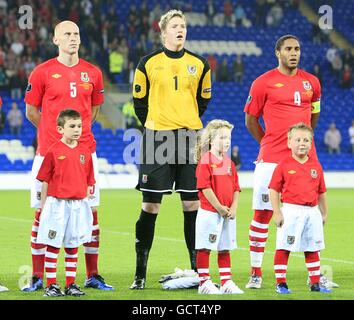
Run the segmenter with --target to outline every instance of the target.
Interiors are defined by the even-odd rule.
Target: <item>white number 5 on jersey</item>
[[[299,107],[301,104],[301,96],[299,91],[295,91],[294,94],[294,104],[298,105]]]
[[[74,98],[78,95],[77,94],[76,82],[70,82],[70,95],[73,99]]]

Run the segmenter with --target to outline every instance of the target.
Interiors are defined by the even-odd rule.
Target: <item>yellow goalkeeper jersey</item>
[[[185,49],[177,52],[170,51],[165,48],[161,48],[141,59],[135,72],[133,88],[133,96],[135,112],[146,128],[154,130],[173,130],[181,128],[194,129],[201,129],[203,126],[200,117],[204,112],[211,97],[211,74],[209,65],[206,59]]]

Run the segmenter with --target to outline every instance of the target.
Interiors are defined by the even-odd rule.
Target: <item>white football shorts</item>
[[[31,174],[31,208],[37,208],[37,209],[41,208],[41,194],[42,182],[36,179],[41,165],[45,157],[38,155],[36,155],[33,162]],[[99,176],[97,156],[96,153],[92,153],[92,158],[94,170],[94,176],[96,183],[93,187],[90,199],[89,200],[90,207],[95,207],[99,206],[100,195],[99,182]]]
[[[80,200],[75,200],[59,199],[52,197],[48,197],[46,201],[40,217],[40,222],[38,230],[37,243],[46,244],[60,249],[62,245],[67,248],[74,248],[79,247],[82,243],[91,242],[93,217],[91,209],[87,198]]]
[[[268,187],[272,177],[272,175],[277,165],[276,163],[271,163],[261,162],[257,163],[254,171],[254,178],[253,197],[252,206],[253,210],[273,210],[270,200],[269,191]]]
[[[293,252],[304,252],[308,251],[313,252],[323,250],[325,246],[324,240],[322,216],[318,206],[313,207],[290,204],[284,203],[281,209],[284,219],[284,223],[281,228],[277,228],[276,245],[276,249],[281,249]]]
[[[230,219],[222,217],[217,213],[209,211],[199,208],[196,220],[196,230],[195,249],[205,249],[221,251],[234,249],[237,247],[236,238],[236,219]]]

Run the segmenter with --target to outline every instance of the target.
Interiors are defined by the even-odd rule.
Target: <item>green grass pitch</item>
[[[340,286],[330,294],[310,293],[306,285],[307,273],[302,252],[290,255],[287,277],[287,282],[293,293],[289,295],[278,296],[274,290],[273,256],[275,245],[275,224],[271,222],[270,233],[263,264],[263,288],[259,290],[245,290],[245,295],[201,296],[194,289],[167,291],[157,282],[161,275],[171,273],[176,266],[184,269],[189,268],[189,260],[183,237],[183,216],[178,195],[164,196],[161,211],[157,220],[153,247],[150,255],[146,290],[140,291],[132,291],[128,289],[133,279],[135,268],[134,233],[136,221],[140,211],[141,194],[134,190],[101,190],[101,205],[99,209],[99,222],[101,229],[101,242],[99,262],[99,270],[109,284],[115,286],[116,290],[112,292],[104,292],[92,289],[84,289],[87,295],[79,299],[108,300],[191,300],[201,299],[246,300],[311,300],[323,299],[334,300],[353,299],[353,279],[354,253],[352,236],[354,227],[353,210],[353,198],[354,190],[328,189],[329,217],[325,230],[326,249],[321,253],[321,264]],[[0,300],[15,300],[48,299],[41,296],[44,292],[22,293],[19,288],[27,274],[31,271],[30,232],[33,219],[33,210],[29,208],[29,191],[0,191],[1,210],[0,215],[0,283],[7,286],[11,291],[0,293]],[[249,277],[248,229],[252,217],[251,204],[251,190],[245,188],[241,194],[237,220],[237,233],[238,249],[232,251],[232,263],[233,279],[243,289]],[[85,264],[82,246],[80,250],[77,282],[82,288],[85,275]],[[62,248],[58,265],[58,282],[63,287],[65,282],[64,275],[63,250]],[[219,282],[216,260],[216,254],[212,252],[210,264],[211,275],[214,282]],[[65,297],[59,299],[78,299]]]

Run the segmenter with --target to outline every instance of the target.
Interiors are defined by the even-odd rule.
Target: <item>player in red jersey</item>
[[[113,290],[112,286],[107,285],[98,273],[99,227],[97,217],[97,207],[99,203],[98,170],[97,166],[96,143],[91,130],[92,123],[96,120],[100,107],[104,101],[104,93],[102,73],[97,67],[84,60],[79,58],[80,35],[78,26],[70,21],[64,21],[55,26],[53,41],[59,50],[59,55],[37,66],[30,75],[25,97],[27,118],[38,128],[38,146],[32,169],[31,207],[36,208],[35,219],[32,229],[31,239],[33,275],[31,283],[22,290],[27,292],[36,291],[42,287],[42,282],[44,263],[45,246],[37,242],[37,232],[39,224],[41,184],[36,178],[38,170],[49,147],[61,137],[56,130],[56,119],[60,111],[69,107],[79,112],[82,117],[83,131],[80,142],[90,149],[92,154],[96,184],[91,191],[90,205],[92,209],[93,219],[92,241],[84,244],[85,250],[87,278],[84,286],[105,290]]]
[[[294,35],[285,35],[278,39],[275,46],[275,52],[279,63],[277,67],[259,76],[253,83],[244,109],[246,126],[251,134],[260,145],[254,176],[253,201],[254,216],[250,226],[249,233],[250,257],[252,270],[250,279],[245,288],[261,288],[262,276],[261,269],[265,246],[268,236],[268,227],[273,211],[269,198],[268,186],[273,172],[277,164],[283,157],[288,156],[290,152],[287,146],[287,131],[290,126],[300,122],[315,128],[319,117],[320,109],[321,87],[318,79],[311,74],[298,68],[301,53],[299,40]],[[262,116],[266,128],[261,127],[260,120]],[[316,150],[312,148],[312,156],[316,158]]]
[[[226,121],[222,120],[213,120],[206,126],[199,142],[196,146],[196,160],[199,161],[196,172],[198,194],[200,201],[200,207],[198,210],[196,222],[196,242],[195,247],[197,250],[196,264],[200,282],[198,290],[198,294],[241,294],[245,293],[231,280],[231,263],[229,250],[236,249],[236,214],[238,203],[240,189],[236,169],[234,164],[226,154],[230,146],[232,125]],[[211,250],[218,250],[218,262],[221,284],[220,290],[214,285],[210,278],[209,267],[209,256]]]
[[[290,252],[304,252],[306,264],[308,271],[312,292],[330,293],[330,290],[320,285],[320,262],[319,251],[324,249],[324,243],[323,226],[327,219],[326,189],[322,167],[316,157],[309,156],[313,135],[313,130],[302,122],[289,128],[288,135],[288,145],[291,150],[291,154],[282,159],[275,169],[269,185],[270,193],[270,198],[274,212],[274,220],[277,226],[276,252],[274,259],[274,269],[277,283],[276,292],[282,294],[292,293],[286,282],[286,274],[289,256]],[[280,200],[283,204],[281,209],[279,205]]]
[[[88,200],[90,193],[90,187],[95,184],[91,151],[82,142],[78,142],[82,132],[82,121],[80,113],[71,109],[66,109],[60,112],[57,121],[57,130],[63,137],[51,146],[46,153],[38,174],[37,179],[42,182],[42,189],[41,196],[42,210],[37,238],[39,243],[46,244],[45,265],[47,285],[43,296],[64,296],[56,280],[57,268],[57,261],[60,249],[63,244],[65,251],[65,266],[66,276],[65,295],[76,296],[81,296],[85,294],[75,282],[78,256],[78,247],[91,239],[93,216]]]

